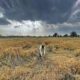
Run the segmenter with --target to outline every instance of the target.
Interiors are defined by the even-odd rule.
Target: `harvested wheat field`
[[[80,80],[80,38],[54,38],[50,37],[48,38],[10,38],[0,39],[0,80]],[[44,57],[40,58],[39,55],[39,46],[41,43],[45,43],[46,47],[46,55]]]

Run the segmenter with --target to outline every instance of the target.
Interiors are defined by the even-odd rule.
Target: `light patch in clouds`
[[[46,29],[47,31],[46,26],[49,24],[44,23],[46,22],[38,21],[32,21],[28,20],[26,21],[24,20],[20,22],[18,21],[14,21],[13,19],[13,21],[8,19],[7,20],[10,24],[7,25],[3,28],[2,28],[4,32],[5,35],[25,35],[23,36],[28,35],[35,35],[33,36],[42,35],[47,35],[47,32]]]
[[[4,16],[4,9],[0,7],[0,18],[3,18]]]
[[[80,6],[80,0],[77,0],[74,6],[75,9],[79,4]]]
[[[77,0],[75,4],[73,5],[72,9],[72,13],[75,14],[80,11],[80,0]]]
[[[75,10],[72,14],[72,16],[76,15],[79,11],[80,13],[80,9]]]
[[[80,22],[71,23],[69,22],[60,23],[54,24],[49,24],[45,22],[41,21],[37,21],[25,20],[20,21],[22,22],[18,21],[12,20],[7,19],[7,21],[11,24],[5,25],[0,25],[0,30],[3,32],[0,32],[4,35],[15,35],[24,36],[28,35],[37,36],[49,35],[55,33],[55,32],[59,32],[61,34],[70,33],[72,31],[77,31],[79,34],[80,26]]]
[[[77,21],[80,17],[79,18],[80,10],[80,0],[76,0],[76,1],[72,7],[70,16],[68,20],[66,21]]]
[[[3,18],[4,17],[3,13],[0,13],[0,18]]]

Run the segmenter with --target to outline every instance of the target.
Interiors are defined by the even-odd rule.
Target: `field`
[[[0,80],[80,80],[80,38],[55,38],[47,37],[45,38],[10,38],[0,39]],[[46,45],[46,55],[42,58],[39,57],[39,46],[41,43],[45,43]]]

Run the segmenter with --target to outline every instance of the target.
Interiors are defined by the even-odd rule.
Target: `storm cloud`
[[[80,26],[80,0],[0,0],[0,30],[3,35],[47,35],[55,33],[53,32],[58,32],[64,34],[62,33],[67,33],[73,31],[77,31],[79,34]]]

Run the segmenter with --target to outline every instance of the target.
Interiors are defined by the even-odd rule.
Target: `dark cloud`
[[[0,25],[6,25],[11,24],[4,18],[0,18]]]
[[[0,5],[5,11],[6,18],[7,16],[9,19],[22,20],[34,20],[32,21],[36,20],[40,20],[45,21],[49,23],[50,23],[65,22],[69,17],[71,10],[71,9],[73,5],[76,0],[0,0]]]

